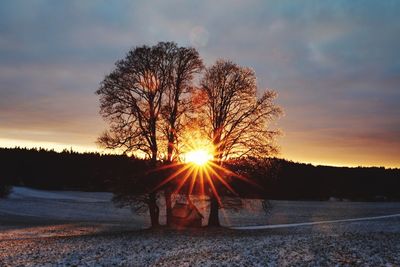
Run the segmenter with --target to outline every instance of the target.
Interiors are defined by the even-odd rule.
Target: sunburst
[[[193,139],[185,145],[186,151],[182,152],[179,161],[166,165],[158,169],[174,169],[174,172],[165,178],[156,188],[156,190],[171,182],[175,182],[176,186],[173,192],[175,194],[184,194],[188,196],[192,195],[195,191],[202,196],[209,195],[210,193],[215,196],[220,205],[222,206],[221,198],[216,183],[220,183],[222,185],[233,194],[238,195],[230,184],[227,178],[230,177],[234,177],[247,182],[253,183],[245,177],[231,171],[223,166],[223,161],[214,159],[215,150],[213,145],[205,139]],[[187,185],[187,191],[182,192],[185,185]]]

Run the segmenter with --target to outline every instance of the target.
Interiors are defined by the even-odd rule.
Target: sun
[[[239,174],[234,173],[223,165],[221,160],[217,160],[217,153],[212,141],[207,138],[203,138],[198,132],[194,131],[187,134],[186,138],[183,138],[178,160],[156,169],[158,170],[165,169],[170,169],[171,173],[156,186],[154,190],[158,189],[169,183],[175,186],[173,194],[180,194],[184,193],[189,196],[195,193],[201,196],[205,196],[211,194],[215,196],[220,204],[221,200],[218,190],[220,186],[224,187],[235,195],[238,195],[230,184],[228,179],[234,177],[244,181],[251,181]]]
[[[206,139],[192,139],[184,145],[187,150],[183,150],[180,155],[179,160],[158,168],[158,170],[165,169],[169,169],[173,171],[155,187],[155,190],[160,188],[169,183],[173,184],[175,188],[173,194],[184,194],[189,196],[193,193],[203,196],[211,194],[215,196],[218,202],[222,205],[221,198],[218,192],[219,187],[222,186],[235,195],[237,194],[227,178],[231,178],[234,177],[244,181],[252,182],[247,178],[230,170],[222,165],[220,161],[216,160],[214,145]]]
[[[198,149],[196,150],[190,151],[185,154],[184,156],[184,160],[186,163],[190,163],[194,164],[198,166],[205,166],[209,161],[213,159],[213,155],[208,151],[205,149]]]

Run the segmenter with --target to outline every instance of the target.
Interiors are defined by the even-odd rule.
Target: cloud
[[[275,88],[279,94],[278,102],[286,111],[286,116],[279,121],[279,125],[287,133],[281,141],[284,155],[301,161],[300,147],[307,149],[310,160],[323,156],[327,162],[337,154],[338,145],[349,157],[343,162],[372,161],[372,154],[377,158],[398,157],[389,164],[400,166],[399,155],[394,150],[400,151],[400,111],[398,104],[400,97],[399,63],[395,60],[399,57],[400,37],[400,19],[397,13],[400,3],[396,1],[242,1],[119,1],[111,4],[107,1],[62,1],[36,0],[32,1],[6,0],[0,3],[0,136],[10,138],[12,131],[23,130],[22,139],[60,139],[64,142],[77,142],[81,134],[94,139],[105,126],[98,114],[98,99],[94,93],[105,74],[112,70],[114,62],[123,57],[130,48],[139,45],[171,40],[183,45],[195,45],[208,65],[218,58],[228,58],[255,69],[260,88]],[[48,133],[35,136],[34,131]],[[362,148],[376,147],[373,152]],[[340,161],[336,155],[335,163]]]

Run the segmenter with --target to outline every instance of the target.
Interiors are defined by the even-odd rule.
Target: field
[[[133,216],[129,209],[116,209],[111,202],[112,195],[108,193],[62,192],[41,191],[17,186],[9,199],[0,201],[0,266],[42,266],[65,265],[94,266],[104,265],[155,266],[261,266],[343,265],[378,266],[400,265],[400,203],[272,201],[273,208],[270,214],[266,215],[262,212],[258,201],[246,201],[244,210],[238,213],[221,210],[221,220],[225,227],[221,229],[196,229],[184,231],[162,229],[156,230],[146,230],[149,224],[146,216]],[[251,227],[239,230],[231,228],[247,226],[263,226],[274,226],[267,229],[251,230]],[[207,207],[199,205],[205,215]],[[345,220],[362,218],[354,221]]]

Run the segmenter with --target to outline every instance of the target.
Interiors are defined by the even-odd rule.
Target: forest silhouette
[[[231,167],[233,171],[238,172],[244,171],[248,173],[248,178],[259,186],[234,180],[232,185],[237,191],[241,198],[279,199],[296,200],[327,200],[331,198],[364,201],[400,201],[400,169],[390,169],[382,167],[347,167],[315,166],[311,164],[298,163],[276,158],[272,158],[265,161],[269,164],[257,166],[250,165],[244,161]],[[140,178],[136,175],[141,172],[151,171],[148,163],[144,160],[123,155],[91,153],[80,153],[69,150],[57,153],[53,150],[18,148],[0,148],[0,161],[2,162],[0,172],[0,185],[26,186],[40,189],[55,190],[107,191],[112,192],[114,187],[122,181],[138,182]],[[264,175],[267,167],[268,175]]]

